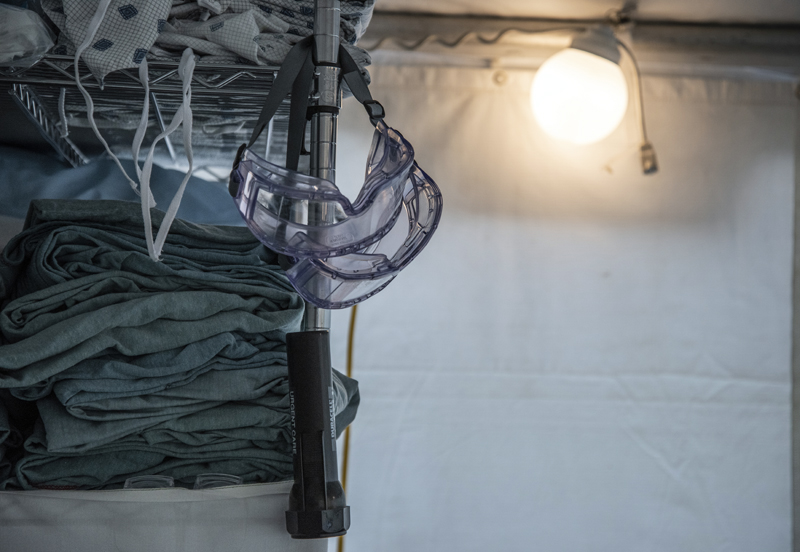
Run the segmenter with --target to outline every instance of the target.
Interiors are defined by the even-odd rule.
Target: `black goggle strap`
[[[340,65],[342,69],[342,78],[347,84],[356,99],[364,105],[373,126],[377,125],[378,121],[385,117],[385,112],[383,107],[380,103],[373,99],[369,90],[367,83],[358,66],[344,46],[340,45],[338,55]]]
[[[275,114],[288,94],[292,93],[290,107],[289,130],[287,142],[286,167],[296,172],[304,142],[310,90],[314,71],[314,65],[312,53],[314,36],[312,35],[296,43],[287,55],[276,77],[248,142],[239,148],[233,166],[233,172],[237,169],[245,148],[252,147]],[[371,122],[374,126],[386,115],[383,106],[372,98],[368,86],[360,69],[346,49],[340,45],[339,50],[339,64],[342,69],[342,78],[347,84],[356,99],[364,105]],[[231,179],[229,186],[233,195],[238,187]]]
[[[292,92],[292,106],[290,110],[290,124],[289,147],[287,147],[287,167],[292,163],[292,155],[294,159],[292,168],[296,170],[302,145],[304,132],[304,121],[301,124],[299,140],[291,141],[298,131],[292,129],[297,127],[298,114],[302,107],[303,113],[300,117],[304,119],[310,87],[310,80],[313,76],[313,63],[311,59],[313,35],[298,42],[290,50],[276,76],[254,128],[248,143],[240,146],[234,160],[228,186],[230,195],[235,197],[239,187],[235,174],[237,170],[245,149],[252,147],[275,114],[288,94]],[[300,87],[304,81],[308,81],[305,94],[300,91]],[[295,98],[301,98],[303,106],[294,107]],[[308,72],[310,67],[310,74],[298,79],[299,75],[304,71]],[[290,125],[294,118],[296,125]],[[301,83],[296,82],[301,79]]]
[[[297,172],[300,156],[302,152],[305,139],[305,132],[310,91],[314,73],[314,65],[310,49],[308,54],[294,83],[292,89],[288,130],[286,160],[286,168]]]
[[[293,89],[298,76],[306,64],[306,60],[310,57],[313,43],[313,36],[309,36],[297,43],[289,52],[276,76],[248,143],[246,147],[251,148],[275,114],[286,97]]]

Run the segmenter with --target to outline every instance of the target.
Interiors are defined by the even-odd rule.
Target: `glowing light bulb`
[[[531,103],[534,115],[538,123],[546,133],[554,138],[581,145],[594,143],[608,136],[620,123],[626,111],[628,102],[628,91],[625,77],[619,65],[607,59],[580,49],[568,48],[545,60],[534,77],[531,92]]]

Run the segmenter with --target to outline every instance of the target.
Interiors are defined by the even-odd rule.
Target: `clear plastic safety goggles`
[[[313,69],[310,37],[292,48],[277,76],[249,144],[253,144],[290,89],[292,93],[287,168],[270,163],[245,146],[239,149],[230,178],[229,189],[239,211],[252,233],[269,248],[285,256],[286,273],[296,290],[310,303],[325,309],[345,308],[366,299],[383,289],[416,257],[429,241],[438,225],[442,210],[442,196],[436,184],[415,162],[413,148],[400,133],[383,122],[383,108],[371,96],[360,70],[344,48],[339,51],[343,76],[354,95],[366,108],[375,130],[366,168],[365,181],[357,198],[351,203],[332,182],[296,172],[308,99],[307,91]]]
[[[436,184],[413,160],[414,150],[399,132],[379,122],[376,127],[366,169],[365,182],[356,200],[352,203],[329,181],[299,173],[270,163],[249,150],[245,150],[232,178],[240,183],[235,202],[247,225],[256,237],[269,248],[296,260],[286,272],[293,285],[306,300],[322,308],[332,309],[348,307],[373,295],[388,285],[394,277],[414,259],[429,241],[439,222],[442,208],[442,196]]]

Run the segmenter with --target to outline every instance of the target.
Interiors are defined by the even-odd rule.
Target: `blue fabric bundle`
[[[291,452],[289,448],[285,334],[299,329],[304,305],[276,263],[276,255],[257,242],[245,228],[202,225],[176,220],[159,264],[150,260],[141,234],[141,209],[137,204],[121,201],[39,200],[32,201],[24,231],[6,245],[0,264],[0,488],[115,488],[128,477],[145,474],[172,475],[178,484],[190,486],[198,473],[218,472],[240,475],[247,483],[291,478]],[[336,373],[340,402],[337,425],[341,430],[354,418],[359,399],[356,382]],[[162,216],[154,211],[154,224],[159,225]]]

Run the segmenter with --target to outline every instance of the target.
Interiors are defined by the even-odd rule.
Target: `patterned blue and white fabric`
[[[73,55],[76,84],[86,103],[88,123],[108,153],[116,163],[134,191],[141,195],[146,239],[150,257],[157,261],[193,169],[191,87],[195,64],[199,62],[230,63],[281,64],[293,45],[314,32],[314,0],[42,0],[42,9],[61,31],[54,53]],[[143,110],[131,148],[136,175],[130,176],[101,134],[94,118],[94,102],[78,76],[78,59],[82,59],[100,82],[113,71],[138,67],[140,80],[146,90]],[[178,71],[182,84],[182,103],[169,125],[152,142],[142,168],[138,161],[149,118],[148,58],[180,60]],[[156,205],[150,189],[150,178],[157,144],[181,126],[184,145],[189,168],[166,213],[164,221],[154,238],[150,221],[150,209]],[[353,45],[364,32],[371,15],[375,0],[342,0],[340,5],[342,42],[362,69],[370,63],[369,54]],[[62,133],[67,133],[66,115],[61,111]]]
[[[135,67],[142,61],[158,36],[157,20],[167,20],[171,6],[169,1],[113,0],[94,38],[92,45],[83,52],[82,58],[98,79],[102,80],[108,73],[119,69]],[[90,1],[80,0],[43,0],[42,5],[45,12],[60,29],[59,41],[53,53],[74,55],[77,46],[84,41],[90,22],[97,10],[99,0]]]
[[[112,0],[89,48],[83,52],[82,59],[100,81],[111,71],[136,67],[145,59],[180,59],[182,53],[188,46],[199,56],[198,63],[252,63],[260,65],[279,65],[295,42],[313,33],[314,17],[313,0]],[[97,11],[99,0],[41,0],[42,8],[61,32],[53,53],[74,55],[77,44],[81,44],[91,21]],[[369,54],[354,45],[363,34],[371,18],[375,0],[342,0],[340,35],[342,41],[362,68],[370,64]]]

